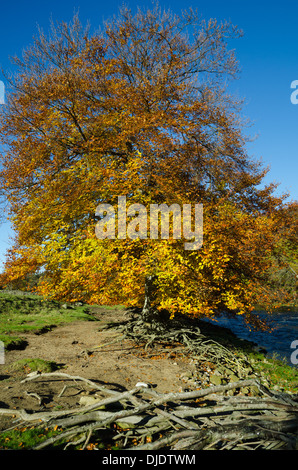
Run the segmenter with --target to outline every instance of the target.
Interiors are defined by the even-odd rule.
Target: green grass
[[[18,294],[7,293],[3,290],[0,294],[0,339],[4,344],[6,349],[11,349],[22,348],[24,345],[24,340],[21,335],[28,332],[41,333],[47,331],[60,324],[81,320],[93,320],[86,306],[68,305],[68,308],[62,308],[66,304],[51,300],[45,300],[41,297],[36,295],[30,294],[25,295],[20,293]]]
[[[25,358],[14,362],[14,363],[9,366],[9,370],[17,371],[21,371],[24,369],[30,370],[30,372],[37,371],[44,373],[52,372],[58,369],[59,365],[52,361],[47,361],[42,359],[36,358]]]
[[[293,393],[298,394],[298,373],[297,368],[291,366],[280,360],[274,358],[270,359],[266,358],[267,359],[262,358],[254,362],[254,366],[256,371],[260,372],[263,376],[267,377],[272,387],[276,386],[280,389]]]
[[[62,431],[58,430],[55,431],[47,429],[33,428],[34,427],[29,428],[23,427],[25,428],[16,429],[7,431],[0,433],[0,449],[21,450],[27,450],[31,449],[38,444],[51,437],[56,436]]]

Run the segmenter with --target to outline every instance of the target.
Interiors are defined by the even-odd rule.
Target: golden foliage
[[[157,307],[196,316],[211,316],[221,309],[230,309],[249,314],[256,301],[269,301],[266,273],[271,266],[270,254],[279,237],[281,199],[273,196],[274,185],[257,189],[267,171],[247,156],[237,102],[224,92],[224,79],[237,74],[237,61],[227,45],[228,38],[239,34],[231,24],[200,21],[192,10],[179,17],[156,9],[134,15],[123,7],[117,19],[105,25],[105,30],[96,36],[84,31],[76,16],[71,24],[52,25],[52,33],[48,38],[42,33],[21,59],[15,59],[20,73],[11,82],[13,89],[7,110],[1,118],[1,139],[8,149],[2,160],[1,187],[10,202],[12,222],[16,233],[15,244],[8,256],[2,283],[10,282],[42,267],[44,274],[38,289],[40,293],[60,299],[83,300],[92,303],[122,303],[139,306],[144,300],[144,277],[149,273],[158,275]],[[149,240],[98,240],[95,235],[95,210],[99,203],[116,204],[118,195],[126,195],[128,203],[140,203],[148,207],[152,203],[204,204],[204,245],[199,251],[185,251],[184,240]]]

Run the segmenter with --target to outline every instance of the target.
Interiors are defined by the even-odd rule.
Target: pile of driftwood
[[[85,449],[92,441],[95,449],[102,436],[109,435],[112,443],[120,448],[128,450],[153,450],[162,449],[185,450],[226,449],[298,449],[298,396],[282,393],[272,392],[255,379],[242,380],[224,385],[215,386],[187,392],[161,394],[144,383],[139,383],[131,390],[120,392],[102,386],[93,381],[77,376],[73,376],[60,372],[30,374],[21,382],[26,383],[33,380],[64,380],[60,396],[68,386],[79,381],[84,387],[99,391],[102,397],[92,404],[66,410],[35,412],[29,413],[24,410],[0,409],[0,415],[16,415],[16,426],[28,424],[43,428],[62,429],[58,434],[36,445],[33,449],[46,449],[58,444],[64,448],[76,448]],[[259,391],[259,396],[247,396],[241,393],[242,388],[256,386]],[[232,396],[226,394],[231,390],[239,394]]]

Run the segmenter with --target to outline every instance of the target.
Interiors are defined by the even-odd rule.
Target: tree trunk
[[[141,320],[146,327],[152,329],[159,329],[161,322],[160,314],[158,310],[154,307],[154,302],[156,295],[156,284],[157,276],[153,275],[148,275],[145,279],[145,299],[143,307],[141,314]]]

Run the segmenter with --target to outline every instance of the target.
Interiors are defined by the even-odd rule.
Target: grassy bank
[[[40,296],[20,291],[2,291],[0,294],[0,339],[4,344],[6,350],[19,348],[20,349],[24,348],[26,344],[23,334],[30,332],[41,334],[61,324],[81,320],[94,320],[90,315],[87,307],[83,305],[71,305],[54,301],[46,301]]]

